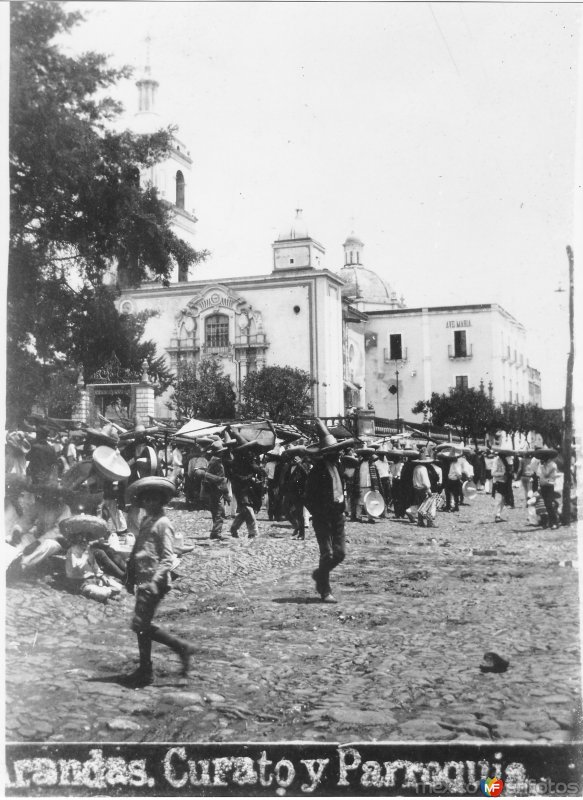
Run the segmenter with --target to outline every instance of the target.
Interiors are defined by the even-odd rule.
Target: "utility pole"
[[[573,431],[572,408],[574,356],[574,259],[572,247],[568,245],[566,249],[569,262],[569,326],[570,346],[567,364],[566,394],[564,416],[563,458],[564,465],[563,500],[563,507],[562,520],[564,524],[569,524],[571,520],[571,454]]]
[[[396,389],[397,417],[397,421],[401,420],[400,419],[399,402],[399,379],[398,362],[396,362]]]

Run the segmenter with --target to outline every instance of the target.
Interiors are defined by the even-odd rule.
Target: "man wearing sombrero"
[[[257,536],[259,532],[254,508],[255,498],[254,490],[256,481],[262,481],[264,476],[262,469],[255,461],[255,455],[262,449],[258,441],[245,439],[240,432],[232,431],[232,435],[237,445],[233,449],[233,459],[230,470],[233,493],[237,502],[237,512],[230,528],[231,536],[237,538],[239,529],[245,521],[249,539]]]
[[[332,594],[329,580],[330,572],[345,559],[345,511],[344,490],[338,467],[338,457],[341,450],[350,447],[354,442],[354,438],[339,442],[330,433],[321,420],[316,419],[320,444],[307,447],[307,452],[314,457],[316,463],[307,478],[306,485],[305,505],[312,515],[312,522],[320,550],[319,566],[312,574],[318,592],[325,603],[337,602]]]
[[[171,572],[174,565],[173,528],[164,511],[164,506],[175,493],[175,484],[166,478],[152,476],[140,479],[130,486],[128,494],[131,500],[144,508],[146,515],[142,521],[128,562],[126,584],[128,592],[137,596],[131,629],[137,634],[140,661],[138,669],[126,679],[126,685],[136,688],[153,683],[153,670],[151,658],[152,642],[161,643],[176,652],[182,662],[182,675],[186,676],[190,668],[190,662],[194,649],[192,645],[153,624],[153,617],[160,602],[171,588]]]

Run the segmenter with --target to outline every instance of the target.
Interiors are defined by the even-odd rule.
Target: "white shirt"
[[[427,470],[424,465],[419,465],[414,468],[413,475],[413,489],[430,489],[431,487]]]

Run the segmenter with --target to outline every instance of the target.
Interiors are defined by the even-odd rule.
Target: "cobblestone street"
[[[157,618],[161,625],[195,643],[197,652],[189,679],[179,678],[179,660],[160,646],[154,645],[155,685],[137,691],[123,687],[118,680],[137,666],[137,646],[129,625],[133,599],[128,595],[106,606],[66,593],[52,575],[15,583],[7,588],[7,741],[168,741],[385,740],[566,742],[578,735],[580,668],[576,526],[551,531],[528,527],[520,500],[504,524],[493,524],[493,499],[478,494],[472,506],[463,506],[458,514],[438,514],[438,529],[422,529],[405,521],[383,520],[375,524],[347,524],[347,560],[331,575],[337,605],[321,604],[310,575],[317,562],[317,545],[311,529],[304,542],[291,540],[290,525],[269,522],[261,511],[259,539],[208,541],[209,513],[187,512],[177,500],[169,514],[194,550],[183,557],[175,587],[162,604]],[[494,651],[511,662],[505,673],[481,673],[479,666],[486,651]]]

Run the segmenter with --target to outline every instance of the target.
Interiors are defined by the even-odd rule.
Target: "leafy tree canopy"
[[[197,363],[192,363],[181,367],[175,383],[173,398],[167,404],[169,408],[177,414],[178,418],[231,419],[235,416],[235,404],[236,396],[233,385],[229,377],[223,374],[223,369],[219,360],[215,358],[206,358]]]
[[[106,93],[118,80],[129,76],[129,69],[109,69],[105,56],[94,53],[68,57],[55,43],[56,37],[67,33],[83,19],[79,12],[68,13],[60,2],[19,2],[11,5],[10,119],[9,132],[11,202],[7,293],[8,373],[8,404],[19,405],[26,414],[35,398],[32,390],[46,388],[47,376],[66,365],[82,366],[87,374],[99,369],[114,350],[127,367],[137,370],[145,354],[162,383],[169,378],[155,362],[153,345],[139,346],[134,338],[143,321],[116,320],[115,289],[104,287],[104,278],[115,264],[124,268],[132,285],[146,278],[167,282],[174,264],[184,270],[207,255],[195,251],[171,231],[172,211],[151,185],[140,186],[139,173],[168,155],[172,139],[171,128],[146,137],[113,130],[113,123],[123,109]],[[27,375],[17,374],[25,367]]]
[[[310,412],[312,405],[311,388],[313,381],[308,372],[290,367],[270,366],[247,375],[241,387],[241,399],[242,403],[241,414],[246,417],[266,417],[276,422],[289,422],[295,417],[302,416]]]
[[[485,393],[473,388],[456,388],[451,389],[447,394],[432,393],[430,400],[426,401],[420,401],[413,407],[412,412],[428,415],[433,423],[438,426],[450,425],[455,428],[461,437],[466,441],[470,439],[475,441],[486,433],[494,431],[498,426],[499,415],[494,403]]]

